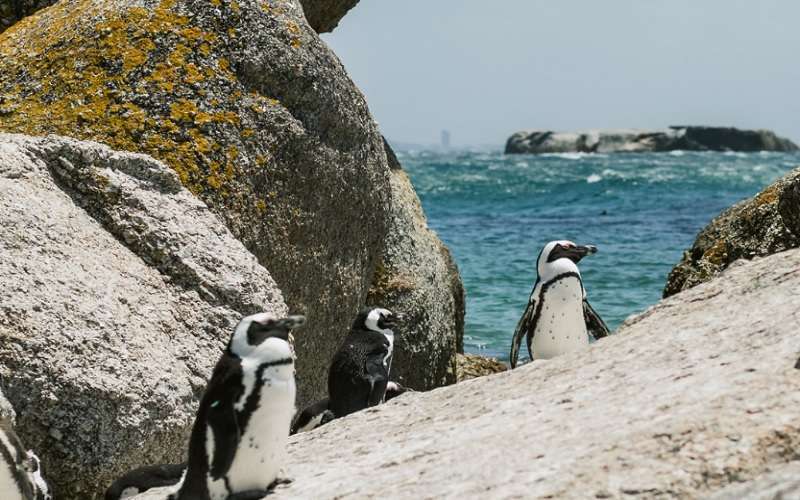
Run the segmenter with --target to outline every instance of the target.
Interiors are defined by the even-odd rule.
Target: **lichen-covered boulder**
[[[455,356],[462,346],[465,307],[463,286],[455,263],[448,250],[435,233],[428,228],[426,217],[408,176],[402,169],[389,145],[385,143],[391,174],[391,209],[389,230],[379,265],[366,303],[388,308],[405,316],[397,331],[391,378],[410,388],[424,390],[455,382]]]
[[[800,167],[783,177],[752,198],[742,201],[727,209],[709,223],[698,235],[692,247],[684,253],[682,261],[675,266],[669,276],[664,292],[665,297],[669,296],[711,279],[737,259],[750,259],[757,256],[764,256],[800,246]]]
[[[121,473],[144,464],[183,460],[197,405],[212,369],[242,315],[262,310],[282,315],[288,310],[271,276],[203,203],[184,188],[173,170],[145,155],[116,152],[102,145],[57,137],[35,138],[0,133],[0,389],[17,410],[16,429],[25,443],[39,454],[57,499],[95,499]]]
[[[382,139],[361,94],[334,55],[307,23],[298,0],[64,0],[14,25],[0,36],[0,130],[37,135],[56,133],[105,143],[116,149],[146,153],[172,167],[183,185],[205,202],[272,274],[293,312],[308,316],[307,335],[297,339],[300,403],[323,396],[328,363],[367,294],[385,236],[390,187]]]
[[[309,23],[318,33],[329,32],[334,30],[343,16],[357,4],[359,0],[301,0],[306,17]]]

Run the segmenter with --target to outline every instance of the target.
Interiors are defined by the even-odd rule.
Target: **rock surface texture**
[[[740,202],[726,210],[709,223],[698,235],[692,247],[684,253],[682,261],[674,267],[669,276],[663,296],[669,296],[711,279],[737,259],[750,259],[757,256],[765,256],[800,246],[800,167],[777,181],[752,198]]]
[[[40,135],[53,133],[102,142],[115,149],[149,154],[174,169],[183,185],[205,202],[268,270],[278,284],[292,312],[307,315],[310,328],[297,340],[300,405],[324,395],[327,365],[365,299],[386,235],[390,185],[382,138],[362,96],[332,52],[308,24],[297,0],[64,0],[20,22],[0,36],[0,131]]]
[[[98,144],[54,137],[38,139],[0,133],[0,386],[17,411],[17,431],[27,445],[38,452],[58,499],[95,499],[121,473],[144,464],[183,460],[197,404],[212,369],[239,318],[262,309],[281,315],[288,310],[271,276],[203,203],[182,186],[177,174],[163,164],[144,155],[117,152]]]
[[[743,484],[734,484],[711,496],[708,500],[800,500],[800,461],[796,461],[778,468]]]
[[[800,459],[800,375],[794,366],[800,351],[800,249],[732,266],[721,277],[665,300],[626,322],[616,334],[580,351],[546,361],[536,361],[515,370],[472,380],[429,392],[407,394],[378,407],[338,419],[317,430],[290,438],[288,474],[295,481],[279,489],[274,498],[627,498],[698,498],[721,490],[734,481],[748,481],[775,467]]]
[[[581,132],[527,131],[517,132],[508,139],[505,150],[506,154],[532,153],[532,154],[577,152],[584,153],[656,152],[676,150],[699,151],[797,151],[799,147],[787,139],[782,138],[767,130],[741,130],[733,128],[688,126],[664,129],[648,130],[623,129],[617,130],[594,130]]]
[[[406,316],[396,329],[397,337],[391,377],[405,386],[418,390],[425,390],[455,382],[455,357],[462,347],[465,308],[463,287],[457,267],[449,251],[434,232],[428,228],[426,217],[408,176],[387,144],[387,154],[391,171],[391,208],[389,230],[381,259],[367,300],[368,304],[382,306]]]

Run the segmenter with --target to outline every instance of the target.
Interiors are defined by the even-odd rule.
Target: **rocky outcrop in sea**
[[[676,150],[695,151],[799,151],[798,146],[788,139],[782,138],[767,130],[743,130],[725,127],[675,126],[664,129],[648,130],[627,129],[611,130],[593,130],[582,132],[523,131],[513,134],[506,142],[505,154],[584,153],[659,152]]]
[[[364,498],[390,495],[394,498],[702,498],[721,491],[727,494],[719,498],[762,498],[758,485],[784,484],[797,490],[794,476],[775,474],[798,460],[800,425],[796,412],[800,401],[800,372],[795,367],[799,351],[796,315],[800,305],[800,249],[762,258],[738,263],[715,279],[663,301],[626,322],[617,333],[581,351],[425,393],[409,393],[380,406],[336,420],[319,429],[290,438],[288,471],[294,482],[277,490],[275,498]],[[750,490],[727,490],[740,483],[752,481]],[[742,304],[747,304],[747,314],[741,314]]]
[[[727,209],[709,223],[698,235],[691,248],[685,251],[682,260],[671,271],[663,293],[666,297],[711,279],[737,260],[769,255],[792,248],[800,247],[800,167],[781,178],[752,198],[742,201]]]

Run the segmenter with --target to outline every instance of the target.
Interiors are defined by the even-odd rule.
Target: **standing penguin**
[[[32,451],[25,451],[18,437],[11,426],[11,422],[4,418],[0,417],[0,499],[7,500],[50,500],[51,496],[48,488],[42,476],[39,459]]]
[[[385,399],[391,366],[395,334],[393,330],[402,317],[386,309],[367,307],[360,311],[343,343],[335,355],[330,368],[328,381],[329,399],[329,408],[337,419],[359,410],[382,403]]]
[[[288,342],[290,331],[306,322],[304,316],[292,316],[279,320],[266,312],[244,318],[237,326],[225,351],[216,366],[200,404],[190,440],[187,470],[182,484],[174,498],[178,500],[240,500],[262,498],[277,481],[279,472],[285,461],[286,445],[295,404],[294,353]]]
[[[290,331],[306,322],[302,315],[278,319],[266,312],[246,317],[240,321],[216,366],[200,403],[190,439],[188,462],[184,473],[182,465],[147,466],[127,474],[115,482],[105,495],[107,499],[123,498],[167,485],[179,483],[163,494],[170,500],[253,500],[263,498],[272,486],[279,481],[278,474],[285,461],[287,439],[295,402],[294,354],[288,342]]]
[[[552,241],[545,245],[537,260],[538,277],[530,296],[528,304],[517,326],[512,339],[510,362],[513,369],[517,364],[522,337],[526,336],[528,351],[531,359],[548,359],[564,353],[573,351],[589,344],[589,335],[596,339],[607,336],[610,332],[604,322],[589,304],[577,264],[583,257],[596,253],[598,249],[591,245],[580,246],[570,241]]]

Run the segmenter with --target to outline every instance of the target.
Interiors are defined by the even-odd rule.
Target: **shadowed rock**
[[[173,170],[145,155],[116,152],[102,145],[57,137],[35,138],[0,133],[0,351],[0,387],[17,412],[17,430],[25,443],[39,454],[57,498],[83,500],[97,497],[119,475],[142,464],[183,461],[197,405],[212,369],[237,322],[246,314],[264,310],[281,316],[288,312],[280,292],[269,274],[203,203],[184,188]]]
[[[334,30],[344,15],[357,4],[359,0],[301,0],[306,17],[309,23],[318,33],[329,32]]]
[[[357,4],[359,0],[300,0],[310,25],[319,33],[332,31],[344,15]],[[0,0],[0,33],[25,17],[33,14],[41,9],[54,4],[57,0]]]
[[[798,353],[797,316],[800,304],[800,249],[737,265],[712,281],[665,300],[626,322],[616,334],[579,351],[545,361],[535,361],[515,370],[468,381],[425,393],[412,393],[385,404],[334,421],[315,431],[290,438],[288,473],[294,482],[279,488],[274,498],[362,498],[384,496],[389,492],[392,498],[667,498],[699,498],[723,489],[734,481],[747,481],[796,459],[800,443],[800,378],[793,367]]]
[[[366,303],[378,305],[403,314],[406,318],[399,324],[391,378],[412,389],[425,390],[455,382],[454,366],[456,354],[462,347],[465,306],[463,287],[457,267],[448,250],[435,233],[428,228],[426,217],[408,176],[401,166],[390,146],[385,144],[390,171],[391,203],[389,230],[379,265]]]

